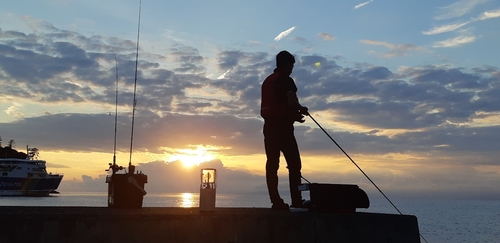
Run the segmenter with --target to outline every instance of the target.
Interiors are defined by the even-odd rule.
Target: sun
[[[207,149],[200,146],[199,146],[195,149],[178,149],[174,155],[170,157],[170,161],[181,161],[183,165],[187,168],[189,168],[193,166],[198,165],[203,162],[210,161],[214,159],[215,158],[211,153],[207,151]]]

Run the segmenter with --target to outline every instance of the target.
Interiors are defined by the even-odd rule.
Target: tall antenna
[[[140,0],[139,11],[138,26],[137,41],[136,58],[134,87],[133,103],[132,124],[131,133],[130,152],[129,165],[129,169],[132,164],[132,160],[133,140],[134,133],[135,113],[137,101],[136,96],[137,79],[138,73],[138,63],[139,43],[140,24],[141,10],[142,0]]]

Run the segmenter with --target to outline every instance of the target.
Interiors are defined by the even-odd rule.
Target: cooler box
[[[143,201],[143,197],[146,193],[144,190],[144,184],[147,183],[147,175],[141,174],[113,174],[108,180],[108,207],[117,208],[142,208]]]
[[[310,191],[310,210],[315,211],[342,212],[355,212],[356,208],[368,208],[370,204],[367,194],[357,185],[341,184],[326,184],[312,183],[310,184],[303,184],[299,186],[299,190],[304,191]]]

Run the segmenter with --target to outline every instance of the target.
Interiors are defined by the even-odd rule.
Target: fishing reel
[[[110,169],[113,173],[113,174],[118,171],[122,170],[125,168],[122,166],[118,166],[117,164],[109,163],[109,168],[104,171],[110,171]]]
[[[304,115],[308,116],[309,115],[307,107],[302,107],[296,111],[293,116],[293,120],[298,122],[301,123],[305,122]]]

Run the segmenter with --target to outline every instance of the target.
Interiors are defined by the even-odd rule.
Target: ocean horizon
[[[500,243],[500,201],[494,200],[461,200],[439,199],[398,199],[392,201],[401,212],[406,215],[413,215],[417,217],[421,236],[427,241],[421,240],[421,242],[438,243],[482,242],[489,243]],[[70,207],[74,206],[93,207],[107,207],[107,192],[65,192],[45,197],[0,197],[0,206],[39,206]],[[143,207],[199,207],[199,193],[189,192],[185,193],[148,193],[143,200]],[[237,194],[218,193],[216,197],[216,207],[243,207],[270,208],[270,203],[267,195]],[[387,200],[380,198],[370,199],[370,207],[366,209],[357,209],[358,212],[400,214]]]

